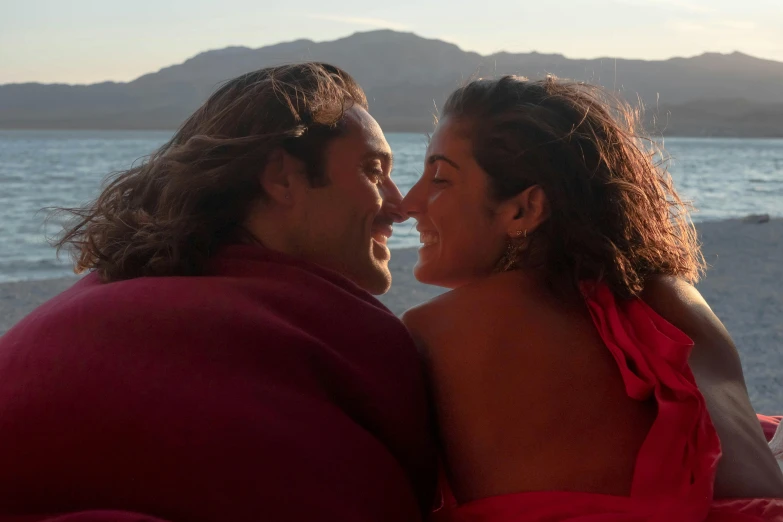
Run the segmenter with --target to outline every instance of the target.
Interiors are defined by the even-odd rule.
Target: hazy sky
[[[35,81],[42,82],[89,83],[106,80],[127,81],[191,57],[202,51],[234,45],[254,47],[301,38],[319,41],[336,39],[358,31],[386,28],[410,31],[425,37],[439,38],[485,55],[497,51],[561,53],[571,58],[618,57],[653,59],[696,55],[705,51],[730,52],[737,50],[760,57],[783,61],[783,0],[498,0],[389,0],[382,2],[346,0],[221,0],[0,0],[0,83]]]

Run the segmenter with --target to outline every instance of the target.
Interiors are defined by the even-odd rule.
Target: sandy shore
[[[730,332],[740,352],[752,401],[758,411],[769,413],[783,413],[783,219],[761,224],[749,224],[738,221],[728,221],[700,224],[699,228],[705,255],[710,266],[706,278],[697,286]],[[0,334],[5,332],[28,312],[47,299],[63,290],[73,283],[73,277],[53,280],[0,284]],[[416,251],[411,249],[393,251],[392,267],[394,280],[392,290],[381,300],[397,314],[440,293],[439,289],[421,285],[412,277],[412,268],[416,260]]]

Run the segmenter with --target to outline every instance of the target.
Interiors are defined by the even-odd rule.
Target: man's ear
[[[300,185],[305,166],[303,162],[295,158],[282,149],[277,149],[271,153],[260,176],[260,182],[267,199],[279,204],[288,205],[292,204],[296,192],[295,187]]]
[[[550,214],[550,208],[548,199],[542,187],[538,185],[534,185],[504,203],[504,214],[509,217],[506,221],[506,232],[509,237],[518,237],[522,235],[526,236],[530,234],[549,218]]]

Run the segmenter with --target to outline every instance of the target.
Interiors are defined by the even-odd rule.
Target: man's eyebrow
[[[389,164],[390,170],[393,165],[393,154],[387,151],[379,150],[375,150],[369,152],[364,155],[363,160],[366,161],[374,159],[378,159]]]
[[[432,164],[438,161],[443,161],[447,163],[459,171],[460,168],[458,164],[445,156],[440,154],[431,154],[427,159],[427,164]]]

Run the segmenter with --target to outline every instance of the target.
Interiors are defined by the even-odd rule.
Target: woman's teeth
[[[437,233],[431,232],[420,232],[420,242],[425,246],[433,245],[439,243],[439,237]]]

